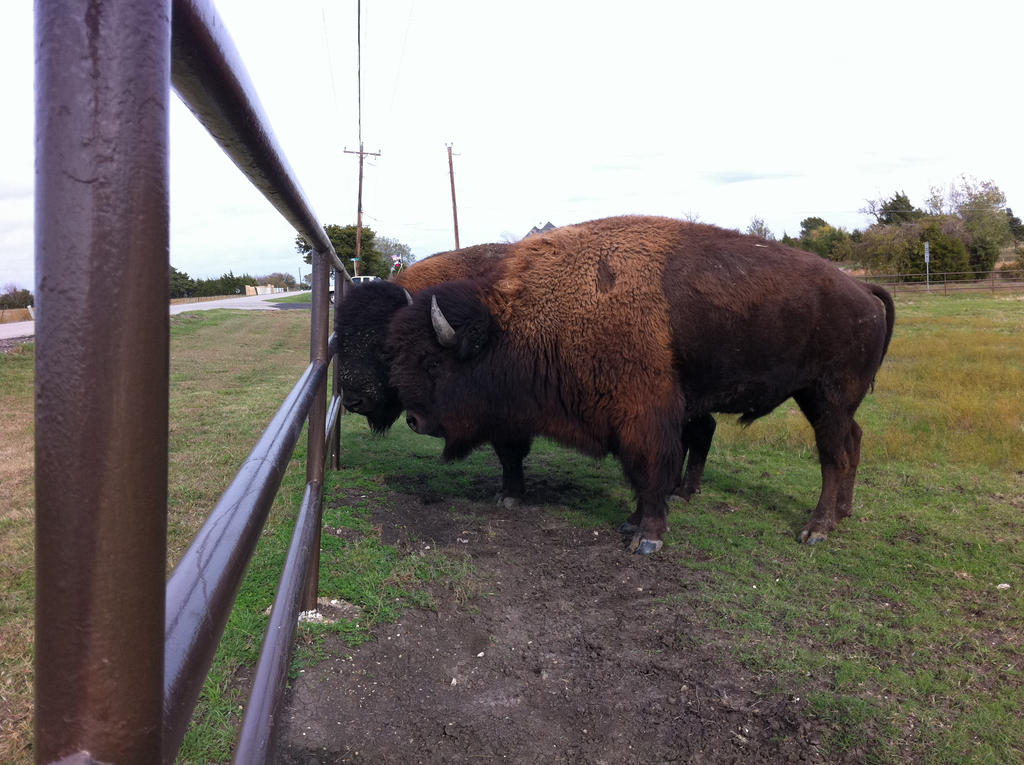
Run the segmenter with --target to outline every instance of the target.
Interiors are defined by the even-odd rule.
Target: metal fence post
[[[329,278],[330,266],[327,255],[315,250],[313,254],[313,280],[310,353],[311,362],[321,361],[326,363],[328,355]],[[308,424],[307,482],[322,486],[324,478],[327,396],[327,382],[325,377],[315,396],[310,408]],[[317,508],[316,535],[311,551],[311,557],[300,608],[305,611],[316,609],[317,604],[318,588],[321,515],[322,507]]]
[[[340,434],[341,429],[340,422],[341,409],[339,406],[335,421],[331,425],[333,429],[333,436],[331,440],[330,454],[331,468],[335,470],[340,470],[341,441]],[[334,332],[339,338],[341,334],[340,315],[338,309],[348,283],[336,268],[334,271],[335,295],[334,324]],[[332,395],[340,397],[343,393],[342,388],[340,366],[338,358],[334,358],[332,380]]]
[[[36,497],[35,760],[40,763],[87,755],[101,762],[152,763],[160,760],[166,543],[169,339],[168,118],[170,67],[170,0],[91,2],[87,0],[36,0],[36,363]]]

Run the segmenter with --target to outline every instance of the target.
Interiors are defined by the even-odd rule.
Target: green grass
[[[765,687],[800,696],[827,727],[829,757],[856,751],[868,762],[997,763],[1024,761],[1024,530],[1024,301],[1017,296],[898,296],[896,335],[875,389],[857,413],[865,432],[854,513],[826,543],[805,548],[794,541],[818,495],[820,479],[810,428],[790,403],[745,430],[721,417],[701,494],[687,505],[673,505],[665,554],[685,566],[687,582],[665,583],[665,599],[704,621],[705,637],[743,663]],[[177,559],[307,362],[308,312],[208,312],[183,313],[172,322],[170,563]],[[383,543],[371,520],[374,508],[415,483],[438,495],[482,496],[495,488],[501,471],[491,451],[482,450],[456,466],[438,467],[438,443],[397,427],[384,440],[372,436],[359,416],[343,419],[344,469],[327,477],[325,524],[350,533],[323,536],[321,594],[356,604],[361,615],[334,625],[301,627],[294,669],[318,660],[324,635],[333,634],[353,646],[366,639],[375,623],[395,618],[407,606],[430,606],[425,581],[473,593],[473,571],[467,558],[406,555]],[[4,438],[16,467],[0,474],[4,504],[0,532],[5,597],[0,624],[0,762],[31,761],[31,461],[12,456],[31,453],[32,347],[0,356]],[[181,754],[182,763],[228,761],[240,713],[303,487],[304,435],[252,564]],[[527,460],[527,487],[556,488],[563,505],[549,509],[583,525],[607,526],[620,521],[632,501],[615,460],[592,460],[540,441]]]
[[[857,413],[865,431],[854,513],[826,543],[809,547],[794,542],[820,491],[820,473],[810,428],[791,402],[746,429],[722,416],[708,465],[704,492],[687,505],[673,505],[665,554],[673,557],[705,584],[666,583],[666,599],[702,618],[715,643],[738,658],[766,687],[807,699],[807,710],[827,725],[830,757],[858,750],[868,762],[998,763],[1024,760],[1024,736],[1018,720],[1024,700],[1024,301],[1012,297],[965,296],[899,298],[896,335],[876,386]],[[373,439],[358,418],[346,418],[346,479],[374,494],[415,482],[438,494],[470,495],[496,483],[500,467],[487,449],[450,468],[436,468],[437,444],[398,427],[384,440]],[[557,486],[565,507],[550,508],[583,525],[606,526],[619,522],[632,501],[615,460],[590,460],[540,441],[527,460],[528,490],[541,484]]]
[[[171,471],[169,555],[172,561],[179,557],[284,398],[308,363],[309,312],[262,312],[255,323],[247,312],[209,311],[181,315],[172,326]],[[181,764],[229,761],[248,690],[245,680],[255,665],[269,618],[267,611],[273,600],[305,486],[306,433],[302,433],[266,527],[248,571],[179,756]],[[422,583],[439,577],[458,581],[465,564],[437,555],[411,559],[380,543],[378,532],[364,519],[371,507],[362,501],[352,506],[334,498],[334,489],[328,487],[328,507],[323,520],[328,526],[359,529],[366,534],[354,543],[326,534],[322,539],[320,592],[358,607],[362,616],[330,625],[301,625],[294,668],[317,659],[319,640],[333,632],[353,646],[366,639],[377,622],[396,618],[402,607],[430,605]]]
[[[0,356],[0,502],[0,590],[4,591],[0,603],[0,762],[27,761],[30,755],[29,744],[31,728],[32,694],[31,682],[34,592],[33,561],[33,458],[34,346],[28,342]]]
[[[820,481],[810,428],[788,405],[747,429],[722,421],[709,462],[703,495],[671,516],[669,543],[689,566],[711,575],[713,584],[691,601],[710,617],[710,624],[747,664],[784,688],[804,685],[813,710],[832,727],[829,744],[836,753],[860,746],[877,762],[996,763],[1024,760],[1024,735],[1018,721],[1024,701],[1024,303],[1012,297],[923,297],[898,300],[896,335],[875,389],[858,412],[865,432],[854,513],[825,544],[808,548],[792,543],[816,499]]]
[[[302,303],[304,304],[312,302],[312,295],[309,291],[298,294],[292,294],[277,298],[268,298],[266,302],[295,303]]]

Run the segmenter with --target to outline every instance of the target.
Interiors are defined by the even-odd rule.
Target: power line
[[[362,151],[361,111],[362,96],[361,77],[361,0],[357,0],[357,134],[360,146],[360,154]]]
[[[362,148],[362,0],[356,0],[355,7],[355,48],[356,122],[359,141],[359,151],[351,152],[345,147],[345,154],[359,154],[359,183],[355,206],[355,254],[352,260],[353,275],[359,275],[359,263],[362,258],[362,161],[368,157],[381,157],[381,152],[365,152]]]

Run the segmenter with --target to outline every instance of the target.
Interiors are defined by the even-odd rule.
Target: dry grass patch
[[[27,761],[30,755],[31,736],[33,613],[33,478],[34,468],[33,451],[34,429],[33,406],[34,355],[31,344],[22,344],[9,349],[0,359],[0,457],[0,577],[4,592],[0,607],[0,762],[15,763]]]
[[[170,566],[178,560],[298,378],[308,364],[309,313],[304,311],[246,312],[215,311],[178,315],[172,323],[169,459],[169,529],[168,554]]]
[[[172,317],[171,354],[169,504],[169,559],[178,559],[308,362],[309,313],[304,311],[258,312],[209,311]],[[5,593],[0,605],[0,761],[6,765],[32,762],[34,572],[33,563],[34,489],[34,348],[30,344],[16,346],[0,356],[0,523],[0,579]]]

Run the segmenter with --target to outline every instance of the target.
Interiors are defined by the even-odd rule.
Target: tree
[[[857,257],[872,273],[905,273],[909,268],[919,241],[912,225],[902,226],[890,225],[888,226],[873,226],[863,232],[861,239],[856,248]]]
[[[26,308],[31,305],[34,305],[34,298],[31,292],[27,289],[19,288],[15,283],[9,283],[3,287],[3,292],[0,296],[0,309],[11,309]]]
[[[886,225],[897,224],[919,220],[927,215],[924,211],[914,206],[905,192],[899,190],[890,199],[867,200],[866,207],[860,209],[860,213],[870,215],[875,218],[875,225]]]
[[[924,217],[924,211],[914,207],[906,193],[902,191],[894,194],[892,198],[884,201],[880,207],[877,222],[884,225],[910,222]]]
[[[815,253],[825,258],[835,261],[847,260],[851,258],[852,252],[852,243],[850,234],[844,229],[832,226],[820,217],[809,217],[801,221],[801,233],[797,240],[784,234],[783,243]]]
[[[1006,207],[1007,223],[1011,233],[1011,235],[1015,243],[1020,243],[1024,238],[1024,224],[1019,217],[1014,215],[1011,208]]]
[[[375,240],[377,247],[386,263],[390,266],[390,274],[401,270],[412,264],[413,258],[411,250],[409,246],[389,237],[378,236]]]
[[[848,259],[850,252],[850,235],[842,228],[837,228],[827,223],[813,229],[800,240],[800,246],[804,249],[814,252],[827,259],[836,261]]]
[[[170,298],[179,298],[190,297],[196,289],[195,281],[185,272],[178,271],[175,267],[170,266]]]
[[[745,232],[747,234],[761,237],[767,240],[775,241],[776,237],[767,226],[761,217],[753,216]]]
[[[937,186],[931,187],[928,202],[929,210],[935,215],[947,215],[956,217],[963,223],[964,241],[970,257],[970,269],[979,274],[992,270],[999,256],[1001,248],[1014,240],[1009,217],[1006,213],[1006,196],[992,180],[980,181],[963,173],[960,178],[950,183],[947,189]]]
[[[940,220],[934,219],[923,225],[920,229],[918,236],[920,247],[914,252],[913,259],[905,266],[905,270],[919,274],[925,272],[926,268],[924,260],[924,242],[928,242],[930,249],[930,271],[937,273],[950,273],[969,271],[969,257],[967,247],[961,239],[943,230]]]
[[[801,221],[801,229],[799,239],[807,239],[811,233],[817,228],[828,225],[826,221],[819,217],[808,217]]]
[[[271,285],[275,287],[291,290],[296,289],[296,280],[293,275],[279,272],[275,272],[264,276],[256,277],[259,283]]]
[[[949,272],[961,272],[969,270],[969,260],[967,248],[958,233],[961,229],[959,222],[946,216],[932,216],[924,220],[897,224],[873,226],[863,233],[853,249],[858,258],[874,273],[897,273],[905,275],[911,281],[924,281],[926,269],[924,258],[924,243],[928,241],[930,248],[930,269],[932,273]]]
[[[389,274],[391,264],[385,263],[375,244],[375,231],[364,226],[362,230],[359,275],[374,275],[386,278]],[[351,225],[342,227],[336,224],[324,224],[324,230],[343,264],[350,274],[355,274],[352,259],[355,255],[355,249],[357,226]],[[304,256],[304,261],[308,264],[312,263],[312,247],[301,235],[297,235],[295,241],[295,250]]]
[[[194,295],[205,297],[219,296],[244,295],[246,285],[256,286],[257,280],[250,275],[234,276],[233,271],[229,272],[216,279],[204,280],[196,280]]]

